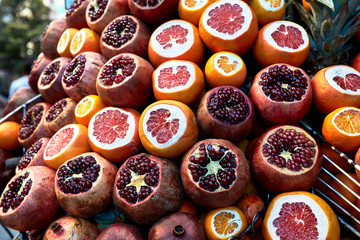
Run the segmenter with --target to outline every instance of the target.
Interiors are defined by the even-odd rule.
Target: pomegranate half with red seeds
[[[56,47],[60,38],[62,34],[67,28],[66,22],[63,20],[56,20],[49,23],[49,24],[45,29],[43,33],[40,45],[41,49],[41,51],[47,58],[51,59],[51,60],[56,58],[60,56],[59,55]]]
[[[124,15],[129,13],[129,8],[127,0],[92,0],[87,7],[86,12],[86,19],[88,26],[99,34],[101,34],[105,27],[114,19],[119,16]]]
[[[141,224],[148,224],[152,223],[160,217],[171,211],[175,211],[181,204],[183,196],[179,171],[176,165],[172,162],[166,159],[159,158],[148,154],[142,153],[129,158],[120,168],[117,173],[114,185],[113,197],[116,208],[121,212],[125,213],[127,217],[136,223]]]
[[[103,103],[109,106],[125,107],[130,108],[140,108],[149,103],[152,97],[152,74],[154,69],[150,63],[144,59],[134,54],[124,53],[125,54],[120,54],[110,59],[101,69],[98,75],[96,83],[96,90]]]
[[[254,108],[251,101],[240,89],[230,86],[222,86],[211,89],[203,96],[197,112],[197,117],[200,129],[205,136],[225,139],[236,142],[246,137],[251,131],[255,121]]]
[[[31,71],[28,78],[29,78],[28,81],[30,88],[36,92],[38,92],[38,80],[41,74],[46,67],[51,61],[52,60],[48,58],[42,53],[40,53],[36,60],[33,63],[32,68],[31,66]]]
[[[77,102],[70,98],[65,98],[60,100],[53,105],[49,108],[45,115],[45,120],[44,125],[45,129],[49,135],[49,136],[53,136],[58,130],[68,124],[75,123],[77,123],[75,117],[75,110],[77,103]]]
[[[24,169],[28,167],[35,166],[46,166],[46,165],[43,158],[43,154],[48,142],[49,142],[50,138],[46,137],[42,138],[41,138],[33,144],[27,150],[17,165],[16,169],[16,173],[17,173]]]
[[[67,96],[63,88],[61,83],[64,72],[68,65],[72,59],[65,57],[59,57],[54,60],[50,63],[48,65],[44,70],[40,76],[38,82],[38,88],[39,92],[45,101],[51,104],[53,104],[63,98]]]
[[[51,105],[47,103],[39,103],[28,109],[24,117],[21,121],[19,130],[18,139],[21,146],[28,148],[34,143],[41,138],[45,137],[49,137],[49,135],[46,131],[44,125],[45,119],[45,115]]]
[[[59,204],[55,196],[54,183],[55,171],[45,166],[32,166],[14,176],[7,185],[0,199],[0,221],[8,227],[20,231],[25,231],[39,229],[46,227],[57,215],[59,208]]]
[[[139,230],[136,226],[128,224],[122,223],[114,223],[104,229],[96,239],[97,240],[120,240],[124,239],[129,240],[143,240],[143,238]]]
[[[115,19],[110,23],[106,27],[102,33],[100,39],[100,48],[102,53],[107,60],[121,53],[132,53],[147,59],[148,45],[150,37],[150,31],[146,24],[137,18],[133,16],[129,15],[123,15]]]
[[[252,84],[249,95],[255,106],[262,118],[272,124],[294,124],[300,121],[310,109],[312,100],[312,89],[310,77],[301,69],[287,64],[280,63],[272,65],[261,70],[255,77]]]
[[[320,172],[322,163],[322,152],[317,142],[303,129],[299,127],[290,125],[280,125],[269,129],[260,136],[254,146],[251,161],[251,168],[254,178],[262,186],[269,191],[274,192],[282,192],[298,190],[309,190],[315,183]]]
[[[75,28],[79,29],[84,28],[88,28],[88,26],[86,20],[86,10],[91,0],[74,0],[67,9],[66,12],[66,16],[65,20],[68,27],[69,28]]]
[[[76,101],[79,101],[86,96],[91,95],[97,95],[96,88],[96,79],[101,67],[105,64],[106,60],[101,54],[93,52],[83,52],[75,57],[69,64],[66,68],[62,78],[62,86],[65,92],[68,96]]]
[[[225,207],[234,204],[236,200],[240,198],[244,193],[250,177],[249,168],[244,153],[232,143],[226,140],[220,139],[205,139],[195,144],[183,157],[180,170],[183,185],[186,195],[195,203],[199,205],[214,208]]]
[[[115,165],[110,162],[96,153],[89,152],[77,156],[68,160],[59,167],[56,173],[55,182],[55,188],[56,196],[62,208],[70,214],[74,216],[90,218],[104,211],[110,206],[112,198],[112,190],[117,169]]]

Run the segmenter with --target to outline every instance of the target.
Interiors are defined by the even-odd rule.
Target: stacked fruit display
[[[239,0],[200,1],[176,0],[142,1],[132,0],[75,0],[67,10],[65,20],[54,21],[45,29],[41,43],[42,52],[33,65],[29,80],[31,89],[22,89],[10,100],[4,115],[39,93],[42,98],[29,107],[24,117],[15,116],[0,126],[0,148],[11,150],[21,145],[27,150],[16,168],[16,174],[7,184],[0,199],[0,221],[9,227],[21,231],[31,231],[44,239],[69,239],[70,234],[77,239],[241,239],[256,237],[244,231],[251,225],[263,239],[340,239],[340,227],[334,212],[324,200],[308,191],[315,185],[322,167],[330,164],[322,159],[325,152],[356,180],[360,175],[351,165],[342,164],[344,160],[322,145],[298,124],[304,117],[321,123],[323,135],[327,142],[360,162],[360,72],[355,58],[352,67],[335,63],[325,68],[319,60],[318,70],[304,68],[315,52],[319,58],[328,56],[332,43],[335,48],[339,41],[356,41],[335,36],[331,43],[323,34],[332,34],[321,31],[324,51],[313,48],[320,40],[316,32],[318,26],[310,27],[311,35],[301,24],[311,25],[311,14],[319,13],[323,21],[342,21],[337,32],[349,31],[346,36],[353,35],[360,24],[360,3],[348,0],[343,6],[325,5],[309,0],[313,13],[307,13],[300,3],[295,3],[303,20],[297,22],[281,20],[285,13],[285,1],[253,0],[249,3]],[[360,187],[344,176],[338,178],[352,188],[355,194],[348,197],[352,205],[360,206]],[[334,195],[333,199],[355,216],[360,215],[356,210]],[[269,205],[263,203],[264,192],[274,196]],[[342,185],[329,181],[331,186],[341,192],[347,192]],[[333,16],[323,12],[333,8]],[[265,215],[259,217],[259,213],[267,209]]]

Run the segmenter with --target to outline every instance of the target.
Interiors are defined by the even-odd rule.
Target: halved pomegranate
[[[251,161],[251,167],[254,177],[259,184],[269,191],[274,192],[281,192],[297,190],[309,190],[315,183],[320,172],[322,163],[322,152],[317,142],[306,131],[299,127],[290,125],[281,125],[269,129],[261,135],[254,146]]]
[[[38,92],[38,80],[41,74],[46,67],[51,61],[52,60],[48,58],[42,53],[40,53],[37,58],[33,63],[29,77],[28,81],[30,88],[36,92]]]
[[[88,218],[93,217],[107,209],[110,206],[112,198],[112,189],[117,170],[116,166],[96,153],[89,152],[77,156],[68,160],[59,167],[56,173],[55,184],[55,192],[58,200],[63,209],[73,216],[84,217]]]
[[[51,105],[47,103],[39,103],[28,109],[23,119],[21,120],[18,138],[20,145],[26,148],[28,148],[34,143],[38,140],[43,137],[49,137],[49,136],[44,127],[45,117],[46,112],[47,112]]]
[[[122,223],[114,223],[104,229],[101,233],[96,240],[109,240],[113,239],[114,240],[118,239],[135,240],[143,240],[143,238],[139,230],[136,226],[128,224]]]
[[[132,53],[144,58],[147,58],[148,43],[150,38],[150,31],[147,25],[137,18],[133,16],[129,15],[124,15],[114,19],[113,21],[109,23],[103,31],[100,38],[100,48],[102,53],[107,60],[121,53]]]
[[[25,231],[39,229],[46,227],[57,215],[59,208],[59,204],[56,199],[55,195],[54,184],[55,171],[45,166],[32,166],[14,176],[7,185],[0,199],[0,219],[2,223],[11,228],[20,231]]]
[[[262,118],[272,124],[294,124],[300,121],[310,109],[312,100],[312,89],[310,77],[302,69],[286,64],[279,63],[272,65],[261,70],[255,77],[252,84],[249,95],[255,106]]]
[[[226,140],[218,139],[208,139],[197,142],[184,156],[181,165],[181,176],[184,189],[188,197],[194,202],[202,206],[213,208],[226,207],[231,205],[244,194],[247,185],[250,177],[249,167],[246,160],[244,153],[232,143]]]
[[[211,89],[203,96],[197,112],[197,119],[202,133],[206,136],[230,140],[230,141],[237,142],[249,135],[253,127],[255,119],[254,108],[251,101],[240,89],[230,86],[222,86]]]
[[[94,52],[83,52],[78,55],[70,62],[66,68],[62,78],[62,86],[65,92],[68,96],[76,101],[80,101],[84,97],[90,95],[96,95],[96,79],[101,67],[105,64],[106,60],[101,54]]]
[[[64,31],[66,30],[67,26],[65,21],[63,20],[55,20],[50,23],[45,29],[43,33],[40,45],[41,45],[41,51],[47,58],[52,59],[59,57],[59,55],[56,47],[61,36]]]
[[[106,62],[99,72],[96,83],[96,89],[99,96],[104,103],[109,106],[136,108],[140,108],[148,104],[152,97],[152,74],[154,69],[150,63],[144,59],[134,54],[124,53],[111,58],[108,62]]]
[[[182,190],[178,167],[171,161],[147,154],[143,153],[132,157],[125,161],[118,171],[114,184],[113,197],[116,208],[120,211],[125,213],[133,222],[140,224],[148,224],[153,222],[170,211],[175,211],[180,205],[182,201]]]
[[[46,121],[44,123],[45,130],[46,130],[49,135],[49,136],[53,136],[58,130],[68,124],[75,123],[77,123],[75,117],[75,108],[77,104],[77,102],[70,98],[65,98],[60,100],[50,107],[46,113],[45,116]]]
[[[38,88],[39,92],[46,102],[53,104],[59,100],[67,96],[62,86],[61,81],[66,68],[72,59],[65,57],[60,57],[55,59],[50,63],[47,66],[41,74],[38,81]]]
[[[91,0],[74,0],[67,9],[66,12],[66,18],[65,20],[68,28],[75,28],[79,29],[88,27],[86,20],[86,10]]]

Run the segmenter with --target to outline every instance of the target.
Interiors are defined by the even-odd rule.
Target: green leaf
[[[322,37],[323,41],[331,41],[332,38],[333,40],[334,29],[334,25],[331,19],[327,19],[322,23],[320,31],[321,39]]]
[[[333,0],[315,0],[320,3],[321,3],[329,8],[333,11],[335,11],[334,4]]]
[[[107,211],[103,212],[95,216],[95,221],[102,224],[104,223],[108,224],[109,222],[110,224],[115,222],[116,220],[116,216],[114,212],[110,211]]]
[[[344,4],[339,10],[339,11],[334,18],[333,22],[334,22],[335,29],[334,36],[339,35],[341,32],[344,26],[348,19],[349,13],[349,8],[347,4]]]
[[[107,227],[111,225],[112,223],[108,224],[101,224],[96,228],[101,229],[102,229]]]

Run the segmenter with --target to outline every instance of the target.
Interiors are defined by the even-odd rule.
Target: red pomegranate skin
[[[179,239],[186,240],[194,240],[192,239],[200,240],[204,240],[206,239],[204,227],[203,223],[196,217],[188,213],[180,212],[175,212],[177,213],[170,214],[162,218],[155,223],[151,228],[148,236],[148,240],[175,240]],[[177,231],[175,227],[178,227],[181,226],[184,232],[182,234]]]
[[[51,61],[52,60],[48,58],[42,53],[40,53],[36,60],[33,63],[29,77],[28,82],[31,89],[37,93],[38,93],[38,80],[42,72],[45,68]]]
[[[56,47],[60,38],[62,34],[67,28],[66,22],[63,20],[55,20],[50,23],[46,28],[43,34],[42,39],[40,44],[41,46],[41,51],[47,58],[51,59],[51,60],[56,58],[60,56],[59,55]]]
[[[88,26],[86,20],[86,11],[88,4],[92,1],[90,0],[84,0],[79,7],[74,10],[70,15],[66,14],[66,16],[65,20],[68,27],[69,28],[75,28],[79,29],[84,28],[88,28]]]
[[[11,208],[4,214],[2,208],[0,208],[0,221],[8,227],[20,231],[27,231],[45,228],[57,215],[59,208],[59,204],[55,197],[54,184],[55,171],[53,169],[43,166],[32,166],[14,176],[9,182],[14,181],[17,177],[25,172],[30,172],[29,176],[31,176],[32,182],[32,186],[28,194],[24,198],[22,202],[16,209],[12,210]],[[4,191],[5,192],[7,191],[8,185]],[[1,198],[2,201],[4,192]]]
[[[138,228],[133,225],[122,223],[115,223],[104,229],[96,239],[97,240],[142,240],[143,238]]]
[[[249,95],[256,108],[263,119],[269,123],[273,125],[280,124],[295,124],[299,122],[307,113],[311,107],[312,99],[312,89],[310,77],[302,69],[283,63],[279,63],[268,66],[257,73],[254,79],[250,90]],[[302,72],[304,76],[307,80],[307,89],[305,93],[300,100],[290,102],[282,101],[274,101],[264,94],[262,87],[259,83],[261,76],[263,72],[268,72],[269,68],[270,68],[276,65],[280,66],[285,64],[290,70],[298,69]]]

